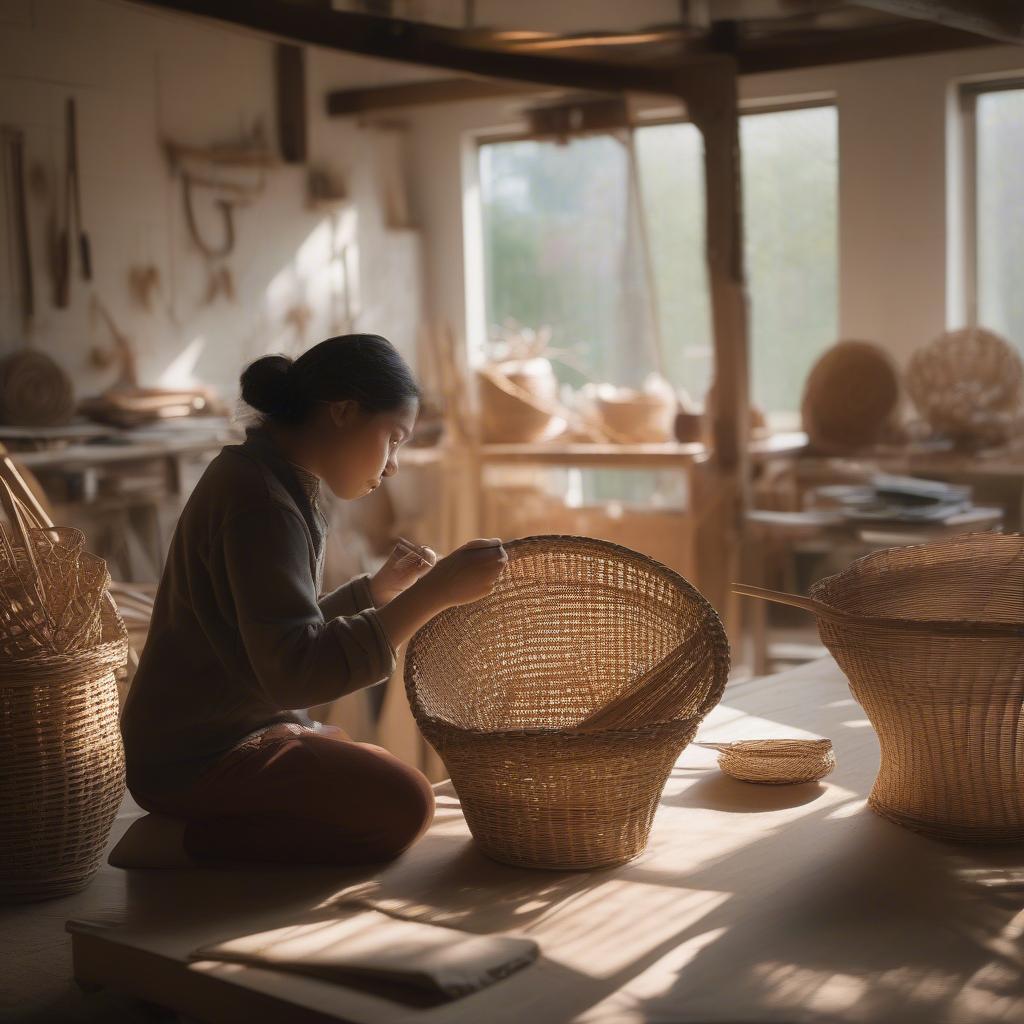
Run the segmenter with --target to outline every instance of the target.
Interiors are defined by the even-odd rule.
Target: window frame
[[[479,276],[465,276],[466,287],[480,287],[483,291],[479,297],[480,321],[469,326],[467,337],[471,339],[471,363],[483,362],[489,326],[487,322],[486,273],[482,228],[483,205],[480,190],[480,151],[484,146],[527,141],[555,141],[555,135],[533,132],[508,125],[504,127],[482,128],[469,134],[467,149],[472,161],[472,174],[477,196],[475,217],[480,236],[477,243],[480,259]],[[837,123],[841,117],[840,95],[834,91],[822,91],[795,96],[767,99],[741,99],[739,106],[739,119],[751,116],[830,107],[835,108]],[[633,129],[679,124],[692,124],[693,120],[683,113],[647,114],[640,111],[634,114]],[[604,128],[574,133],[574,137],[614,135],[623,129]],[[792,413],[769,413],[769,416],[783,416],[787,429],[792,426]],[[841,167],[837,183],[837,207],[841,208]],[[841,274],[841,239],[838,255],[840,263],[837,273]],[[836,281],[841,294],[841,276]]]
[[[987,94],[1011,91],[1024,91],[1024,77],[1014,76],[1004,78],[965,82],[959,85],[957,98],[959,118],[959,145],[958,162],[959,184],[956,215],[960,224],[960,230],[957,278],[961,289],[962,300],[953,318],[961,322],[950,326],[978,327],[979,323],[978,173],[977,103],[980,96]]]
[[[826,107],[839,107],[838,96],[831,93],[823,93],[802,97],[764,101],[750,100],[741,102],[739,106],[740,117]],[[553,141],[555,136],[542,133],[534,133],[524,129],[517,130],[510,127],[476,131],[472,137],[476,151],[488,145],[527,141]],[[631,125],[635,129],[674,124],[689,124],[693,121],[684,114],[645,115],[640,111]],[[616,128],[605,128],[573,134],[579,137],[591,135],[614,135]]]

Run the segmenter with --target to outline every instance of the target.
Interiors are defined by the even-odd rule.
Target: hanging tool
[[[90,240],[83,226],[80,178],[78,157],[76,105],[73,97],[67,100],[67,128],[70,165],[70,173],[72,178],[75,219],[75,224],[78,234],[80,269],[83,280],[92,281],[92,274]]]
[[[24,132],[18,129],[4,127],[3,138],[9,195],[8,206],[13,223],[13,235],[16,247],[21,307],[24,327],[28,330],[34,311],[34,292],[31,259],[31,250],[26,200],[24,160]]]
[[[199,230],[192,203],[192,187],[196,182],[188,172],[183,172],[182,176],[184,204],[188,229],[194,243],[208,259],[226,257],[233,251],[235,240],[233,213],[234,207],[240,203],[219,197],[213,201],[220,212],[223,223],[223,238],[219,245],[210,244],[202,236]]]
[[[65,162],[65,222],[57,240],[57,249],[54,255],[55,291],[55,303],[59,309],[69,306],[72,253],[72,223],[77,230],[80,270],[83,279],[88,281],[92,278],[90,242],[82,227],[81,200],[77,145],[77,124],[75,100],[69,96],[66,103],[65,138],[66,149]]]

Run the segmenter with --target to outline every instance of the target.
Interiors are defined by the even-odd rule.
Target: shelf
[[[242,145],[230,145],[202,147],[183,144],[170,140],[164,140],[164,145],[168,158],[174,163],[186,160],[193,160],[223,166],[258,168],[267,168],[280,166],[282,162],[276,153],[268,149]]]
[[[622,445],[585,443],[573,444],[485,444],[480,447],[480,456],[484,462],[494,464],[530,463],[535,464],[589,466],[674,466],[690,464],[704,459],[711,453],[703,443],[683,443],[627,444]],[[758,460],[779,456],[799,454],[807,446],[806,434],[795,432],[775,434],[763,439],[752,441],[748,448],[751,458]]]

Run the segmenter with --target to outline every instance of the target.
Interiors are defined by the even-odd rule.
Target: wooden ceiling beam
[[[744,75],[939,52],[994,44],[993,40],[940,25],[907,22],[825,36],[818,32],[812,37],[741,47],[735,54],[740,74]],[[328,112],[335,115],[352,115],[390,109],[545,92],[545,87],[479,78],[446,78],[437,80],[382,87],[336,90],[327,95]]]
[[[1024,5],[1018,0],[856,0],[858,6],[908,18],[936,23],[1006,43],[1024,44]]]
[[[327,110],[329,114],[339,116],[370,113],[375,111],[522,95],[523,96],[550,91],[552,87],[489,79],[469,78],[446,78],[378,87],[358,88],[330,91],[327,96]]]
[[[373,57],[450,70],[465,74],[563,88],[602,91],[630,91],[678,96],[702,70],[703,57],[693,66],[668,70],[645,64],[625,64],[482,49],[467,44],[457,31],[402,20],[327,9],[318,5],[272,0],[130,0],[151,7],[226,22],[292,41]]]
[[[737,54],[740,71],[744,75],[911,56],[994,45],[994,40],[942,25],[917,22],[908,22],[818,35],[817,39],[799,37],[743,47]]]

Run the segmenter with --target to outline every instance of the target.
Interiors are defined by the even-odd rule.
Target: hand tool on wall
[[[24,327],[28,328],[34,312],[34,295],[29,228],[26,199],[24,157],[24,131],[4,126],[2,133],[6,179],[8,186],[8,209],[12,224],[12,236],[15,244],[20,301]]]
[[[78,237],[81,277],[87,281],[91,281],[92,277],[90,240],[83,226],[80,177],[78,157],[76,108],[74,98],[69,98],[67,102],[67,125],[69,160],[69,170],[72,182],[74,209],[74,219]]]
[[[58,234],[56,250],[54,255],[55,303],[59,308],[65,308],[69,305],[72,253],[72,223],[77,231],[80,269],[83,280],[91,280],[91,252],[89,239],[82,227],[81,200],[77,145],[77,122],[75,100],[69,97],[66,102],[65,137],[66,148],[65,161],[65,183],[64,227]]]

